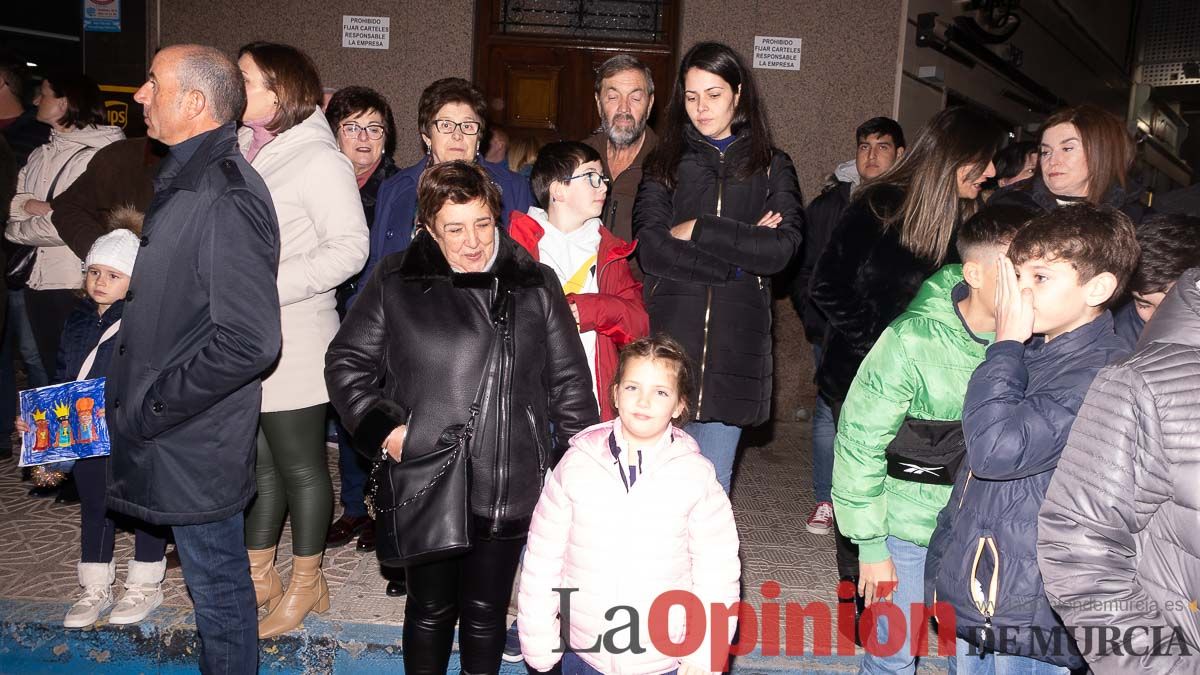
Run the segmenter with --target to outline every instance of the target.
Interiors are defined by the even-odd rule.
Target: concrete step
[[[127,674],[159,674],[196,673],[199,645],[191,610],[172,607],[160,607],[143,623],[131,626],[113,626],[101,621],[95,627],[79,630],[65,630],[60,623],[70,603],[35,601],[0,600],[0,673],[27,673],[77,675],[81,673]],[[315,615],[306,618],[301,631],[260,642],[259,672],[267,673],[333,673],[344,675],[403,672],[400,626],[327,620]],[[856,673],[860,656],[765,656],[758,650],[736,659],[731,673]],[[931,657],[922,660],[920,673],[945,673],[946,659]],[[503,663],[501,675],[520,675],[527,672],[523,664]],[[459,671],[457,652],[451,655],[450,672]]]

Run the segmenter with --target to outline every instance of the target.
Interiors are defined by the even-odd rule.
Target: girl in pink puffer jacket
[[[547,672],[562,658],[564,675],[591,673],[651,675],[678,671],[680,675],[723,671],[737,618],[719,614],[721,625],[713,629],[709,607],[715,603],[728,605],[739,600],[740,570],[738,537],[729,499],[717,481],[712,463],[702,457],[695,441],[671,422],[684,419],[691,392],[690,371],[682,347],[667,337],[637,339],[622,350],[612,392],[618,419],[587,428],[572,439],[570,448],[547,481],[532,519],[519,587],[518,622],[522,650],[527,666]],[[705,609],[700,621],[688,624],[681,604],[664,602],[651,614],[654,600],[667,591],[683,591],[694,595]],[[661,649],[683,644],[695,649],[680,658],[664,654]],[[569,634],[569,651],[559,636]]]

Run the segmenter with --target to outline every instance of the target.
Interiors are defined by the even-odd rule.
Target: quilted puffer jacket
[[[877,562],[890,557],[885,544],[888,534],[925,547],[935,527],[938,513],[948,501],[952,487],[890,477],[886,450],[907,419],[953,421],[961,419],[963,399],[971,374],[983,359],[986,347],[994,334],[972,335],[954,305],[969,292],[963,280],[961,265],[947,265],[925,282],[906,311],[887,328],[868,354],[854,380],[841,413],[835,446],[832,492],[839,530],[858,545],[861,562]]]
[[[1038,561],[1051,603],[1070,625],[1112,626],[1131,639],[1132,652],[1085,654],[1094,673],[1195,672],[1200,665],[1200,614],[1195,610],[1200,584],[1200,449],[1200,272],[1200,268],[1186,272],[1147,325],[1135,357],[1100,373],[1088,393],[1051,482],[1039,518]],[[1165,629],[1154,634],[1155,626],[1176,627],[1178,634]],[[1181,638],[1192,656],[1181,656]],[[1163,643],[1174,638],[1173,648]]]
[[[691,592],[707,608],[713,603],[731,604],[739,599],[740,562],[738,556],[739,541],[730,503],[716,479],[712,464],[701,456],[696,442],[684,432],[672,427],[672,442],[643,458],[642,475],[627,489],[609,448],[616,420],[590,427],[573,438],[570,448],[547,482],[533,516],[519,585],[518,622],[525,663],[537,671],[549,671],[560,658],[560,594],[555,588],[579,589],[570,594],[570,643],[592,668],[608,674],[650,674],[676,670],[681,660],[658,653],[648,637],[649,610],[656,597],[670,589]],[[605,618],[605,612],[620,605],[634,607],[638,615],[638,634],[644,653],[585,652],[607,632],[630,620],[627,612],[617,612],[616,623]],[[668,615],[668,632],[673,643],[682,643],[688,633],[704,632],[699,648],[684,660],[706,671],[713,670],[711,621],[687,626],[682,608],[676,605]],[[724,662],[729,644],[716,643],[717,663]],[[732,617],[726,635],[732,636],[737,620]]]
[[[1003,652],[1031,657],[1071,669],[1083,666],[1083,659],[1066,648],[1042,648],[1040,638],[1063,626],[1046,598],[1036,560],[1038,513],[1069,432],[1088,388],[1100,369],[1129,354],[1114,331],[1111,314],[1106,311],[1093,321],[1048,341],[1036,336],[1027,345],[1010,340],[993,343],[969,381],[963,409],[963,425],[968,457],[930,541],[926,564],[927,598],[948,603],[955,609],[957,636],[981,647],[1004,647]]]

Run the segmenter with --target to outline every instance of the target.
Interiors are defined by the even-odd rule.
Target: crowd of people
[[[171,540],[194,604],[203,673],[255,672],[259,639],[286,634],[331,605],[322,556],[347,543],[377,554],[389,596],[406,595],[402,652],[407,673],[445,673],[456,642],[463,673],[497,673],[502,659],[523,660],[531,671],[705,674],[725,669],[737,614],[723,633],[671,614],[670,641],[696,645],[691,654],[664,654],[648,620],[664,592],[686,590],[708,607],[738,602],[742,569],[730,494],[742,431],[771,419],[774,284],[790,294],[813,350],[818,396],[814,409],[811,533],[829,535],[856,611],[878,619],[855,638],[867,646],[903,642],[893,654],[867,648],[861,672],[914,673],[925,604],[945,605],[936,628],[957,638],[951,673],[1172,671],[1200,642],[1192,590],[1200,586],[1194,447],[1200,352],[1200,214],[1156,211],[1133,175],[1135,147],[1121,119],[1088,104],[1053,113],[1034,141],[1012,142],[989,116],[965,107],[940,111],[909,140],[896,120],[875,116],[856,129],[856,158],[840,165],[806,209],[792,158],[775,144],[755,77],[736,50],[714,41],[695,44],[681,57],[657,134],[646,125],[656,104],[651,69],[628,54],[599,65],[593,92],[602,127],[588,139],[551,142],[534,152],[489,124],[486,97],[464,78],[440,78],[422,91],[415,123],[426,155],[406,169],[394,164],[398,127],[387,99],[363,85],[324,92],[316,63],[293,46],[255,41],[232,57],[208,46],[178,45],[159,50],[135,99],[143,108],[148,138],[128,138],[105,122],[98,86],[83,74],[46,75],[27,109],[22,68],[0,64],[0,165],[9,211],[0,419],[30,433],[15,404],[17,366],[29,387],[103,377],[111,455],[35,467],[31,494],[80,502],[79,596],[63,619],[66,628],[141,622],[160,605]],[[1079,650],[1067,627],[1116,627],[1126,650]],[[622,649],[603,637],[614,606],[627,610],[641,649]],[[136,549],[115,597],[114,531],[120,524],[136,531]],[[341,511],[337,519],[325,451],[331,410],[338,438]],[[290,516],[292,566],[286,585],[275,565],[283,525]],[[1043,636],[1058,629],[1071,649],[1048,649]],[[882,601],[898,605],[903,624],[874,611]],[[562,611],[562,588],[576,589],[572,613]]]

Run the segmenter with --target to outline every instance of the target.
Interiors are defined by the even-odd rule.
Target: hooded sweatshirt
[[[11,203],[5,237],[14,243],[40,247],[27,285],[31,290],[78,289],[82,282],[82,261],[65,245],[53,223],[53,212],[43,216],[32,216],[23,209],[28,200],[49,201],[51,197],[61,194],[85,170],[93,155],[100,149],[125,137],[120,128],[106,125],[52,132],[49,142],[34,150],[18,176],[17,193]]]

